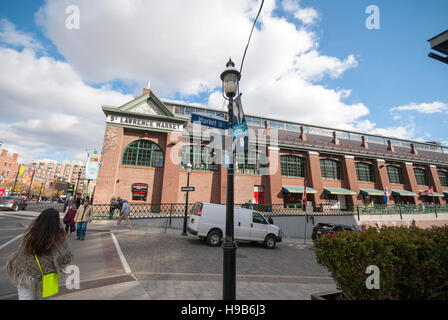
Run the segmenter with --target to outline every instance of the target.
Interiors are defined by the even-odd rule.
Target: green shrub
[[[338,232],[331,238],[326,234],[314,241],[317,262],[324,266],[330,271],[338,289],[342,291],[340,299],[361,300],[379,299],[410,300],[448,299],[448,226],[425,229],[401,227],[389,227],[375,228],[371,227],[362,232]],[[366,268],[370,265],[378,266],[380,273],[380,289],[367,289],[366,280],[370,273],[366,273]]]

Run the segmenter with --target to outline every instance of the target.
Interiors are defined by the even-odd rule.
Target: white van
[[[197,202],[194,206],[188,219],[187,230],[190,234],[199,236],[202,239],[206,239],[207,244],[211,246],[219,246],[225,234],[226,216],[226,205]],[[271,249],[275,247],[276,243],[282,240],[280,228],[272,224],[269,224],[266,218],[260,213],[254,210],[244,208],[234,207],[234,240],[258,241],[263,242],[265,247]]]

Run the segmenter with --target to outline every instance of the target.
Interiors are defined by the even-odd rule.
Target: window
[[[427,186],[428,185],[428,181],[426,173],[426,170],[419,168],[414,168],[414,171],[417,183],[419,185]]]
[[[369,182],[375,182],[375,176],[374,169],[373,165],[367,163],[357,162],[355,164],[358,181]]]
[[[253,212],[253,223],[268,224],[262,215],[257,212]]]
[[[163,167],[164,160],[164,156],[162,151],[160,147],[155,143],[151,141],[147,140],[138,140],[129,144],[126,148],[123,154],[122,161],[122,165],[141,166],[161,168]]]
[[[393,166],[387,166],[387,170],[390,183],[397,184],[403,184],[403,177],[401,167]]]
[[[447,171],[443,171],[439,170],[438,173],[440,181],[442,187],[448,187],[448,173]]]
[[[327,159],[322,159],[320,160],[321,172],[322,178],[326,179],[341,180],[342,180],[343,175],[342,174],[342,166],[340,161],[333,160]]]
[[[246,152],[237,152],[235,155],[236,162],[235,163],[235,168],[237,173],[259,175],[260,173],[260,157],[261,155],[255,151],[250,151]]]
[[[196,146],[191,145],[187,146],[183,146],[182,148],[181,165],[181,169],[186,169],[186,165],[191,162],[192,166],[192,170],[213,171],[218,171],[219,168],[217,163],[212,163],[214,155],[215,154],[213,150],[206,146]]]
[[[291,155],[281,155],[280,158],[281,170],[281,174],[284,176],[301,177],[305,177],[306,175],[306,159],[302,157]]]

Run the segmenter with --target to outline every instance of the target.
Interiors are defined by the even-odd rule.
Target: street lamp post
[[[188,201],[189,191],[186,191],[186,202],[185,207],[184,218],[183,231],[182,236],[187,236],[187,229],[186,231],[187,226],[187,222],[188,206]],[[189,184],[190,174],[192,170],[192,165],[193,164],[189,163],[186,165],[187,175],[187,187],[189,187]]]
[[[235,65],[230,58],[226,65],[226,69],[221,74],[223,94],[224,98],[229,101],[228,108],[229,131],[232,138],[231,151],[227,150],[229,157],[229,163],[227,175],[227,192],[226,215],[226,226],[225,237],[223,247],[223,300],[236,300],[236,252],[237,246],[234,240],[234,161],[233,138],[233,134],[232,130],[233,124],[233,98],[235,97],[237,90],[239,81],[241,76],[239,71],[235,69]]]

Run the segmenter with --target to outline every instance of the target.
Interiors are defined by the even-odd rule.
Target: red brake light
[[[15,203],[14,199],[12,202],[11,200],[11,204],[15,204]]]
[[[202,210],[203,209],[199,209],[198,212],[198,216],[201,216]]]

